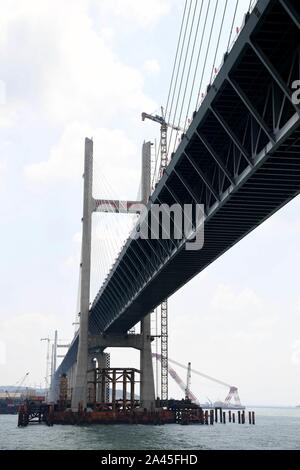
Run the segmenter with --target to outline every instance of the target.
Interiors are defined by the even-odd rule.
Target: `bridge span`
[[[89,313],[89,334],[94,335],[124,335],[163,301],[174,293],[300,193],[300,107],[293,84],[300,79],[300,5],[298,0],[259,0],[251,14],[246,17],[245,24],[230,53],[225,55],[223,64],[213,83],[209,86],[205,98],[182,139],[163,176],[149,200],[148,209],[154,204],[180,205],[189,204],[203,204],[205,209],[204,219],[205,239],[203,248],[198,251],[189,251],[185,249],[188,240],[146,240],[129,238],[91,306]],[[76,361],[78,345],[77,335],[56,374],[70,369]]]

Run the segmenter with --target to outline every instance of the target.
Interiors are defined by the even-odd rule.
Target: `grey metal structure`
[[[105,392],[105,397],[106,403],[109,403],[110,401],[110,390],[109,385],[110,384],[106,383]],[[105,365],[106,369],[109,369],[111,365],[110,364],[110,354],[105,353]]]
[[[160,307],[161,324],[160,333],[161,355],[161,402],[166,405],[168,398],[168,378],[169,374],[168,367],[168,299],[164,299]],[[142,113],[142,121],[148,119],[160,124],[160,156],[159,179],[162,177],[168,165],[168,144],[167,140],[168,134],[168,128],[170,127],[174,130],[180,131],[180,128],[166,122],[164,115],[164,109],[161,107],[161,116],[153,116],[146,113]],[[158,383],[157,388],[158,390]]]
[[[129,239],[114,266],[106,282],[101,288],[91,308],[90,330],[119,333],[127,331],[140,320],[142,311],[146,315],[164,299],[171,295],[178,289],[299,193],[300,179],[297,170],[299,162],[297,154],[299,150],[299,106],[292,103],[290,83],[299,78],[299,31],[295,16],[291,16],[281,4],[292,4],[286,1],[261,0],[254,9],[231,52],[226,59],[219,73],[151,198],[151,203],[165,203],[169,205],[176,203],[204,203],[206,211],[205,220],[205,246],[200,252],[189,252],[185,250],[185,240],[135,240]],[[140,271],[135,267],[129,259],[135,255],[140,262]],[[299,13],[299,4],[294,2],[294,9]],[[120,294],[119,283],[125,287]]]
[[[201,251],[185,251],[186,240],[153,240],[129,239],[91,307],[89,317],[89,329],[93,334],[102,333],[123,335],[151,311],[253,230],[300,193],[300,105],[292,99],[292,83],[299,79],[300,57],[300,5],[298,0],[260,0],[247,21],[229,55],[224,57],[224,63],[185,135],[152,196],[148,206],[154,203],[205,204],[205,244]],[[58,373],[73,362],[78,340],[75,339]]]

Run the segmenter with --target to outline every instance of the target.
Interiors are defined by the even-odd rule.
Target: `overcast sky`
[[[0,0],[0,211],[1,223],[0,384],[13,384],[29,371],[31,384],[42,382],[45,374],[46,344],[39,341],[58,330],[60,339],[70,341],[74,331],[72,324],[76,311],[82,206],[82,180],[84,137],[93,137],[96,165],[107,178],[119,199],[135,199],[139,185],[142,141],[158,138],[158,126],[141,122],[141,111],[154,112],[166,101],[184,0],[25,0]],[[193,368],[238,386],[242,401],[249,404],[294,405],[300,403],[300,302],[299,279],[300,251],[300,200],[296,199],[177,293],[169,302],[170,357],[182,363],[192,362]],[[192,390],[201,400],[225,398],[228,390],[192,376]],[[116,366],[138,366],[137,352],[112,351],[112,364]],[[178,397],[182,396],[176,385],[170,383],[170,395]],[[185,371],[177,371],[185,380]],[[250,2],[243,0],[245,10]],[[103,195],[98,181],[99,196]]]

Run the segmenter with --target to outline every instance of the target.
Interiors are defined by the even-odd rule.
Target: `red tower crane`
[[[187,368],[187,383],[185,384],[175,371],[169,365],[168,368],[170,376],[171,376],[185,393],[185,397],[189,399],[196,404],[200,404],[199,401],[194,394],[190,391],[191,381],[191,373],[195,374],[215,383],[222,385],[229,388],[229,392],[224,402],[228,407],[232,403],[232,399],[234,399],[234,405],[237,407],[242,407],[238,391],[238,388],[218,379],[216,379],[208,375],[198,371],[191,368],[191,363],[188,364],[188,369],[185,365],[173,360],[169,358],[168,362],[174,364],[186,370]],[[153,353],[152,356],[157,359],[161,361],[161,356]]]

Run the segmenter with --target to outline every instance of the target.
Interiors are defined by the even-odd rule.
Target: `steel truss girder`
[[[212,113],[223,128],[227,134],[229,138],[233,141],[234,145],[238,148],[239,152],[243,155],[247,162],[250,166],[253,166],[253,162],[250,156],[247,151],[239,141],[233,130],[229,127],[226,121],[218,111],[212,106],[211,105],[210,109]]]
[[[285,10],[298,28],[300,31],[300,20],[299,16],[291,4],[289,0],[279,0],[280,3]]]
[[[292,93],[276,69],[262,50],[255,42],[249,39],[249,44],[261,62],[268,71],[273,79],[282,91],[291,104],[295,109],[300,116],[300,107],[294,103],[292,97]]]
[[[244,104],[248,110],[250,114],[251,114],[268,137],[271,142],[274,142],[274,134],[272,133],[267,125],[256,110],[247,96],[240,87],[238,83],[234,80],[229,77],[228,76],[227,80]]]
[[[213,148],[207,140],[200,132],[196,131],[196,135],[206,148],[212,157],[224,174],[229,180],[233,185],[234,183],[234,178],[231,174],[226,166],[223,162],[221,158]]]
[[[214,197],[216,201],[220,201],[220,197],[217,193],[213,187],[212,183],[211,183],[203,172],[198,166],[195,161],[195,159],[188,154],[187,151],[184,151],[185,156],[192,166],[196,171],[203,182],[209,191]]]
[[[241,171],[241,164],[243,161],[243,156],[232,140],[230,140],[228,155],[233,158],[234,168],[234,185],[220,195],[219,200],[214,203],[214,205],[206,209],[207,220],[210,220],[214,213],[225,204],[229,196],[237,193],[247,179],[259,168],[262,161],[266,161],[267,157],[275,155],[276,150],[285,138],[289,136],[291,129],[299,125],[299,112],[297,108],[298,117],[293,116],[288,123],[284,123],[279,127],[285,102],[291,103],[291,92],[286,90],[287,87],[283,80],[285,92],[283,91],[282,86],[278,86],[278,74],[269,73],[271,78],[269,93],[266,97],[264,112],[259,114],[259,121],[250,108],[246,106],[249,112],[250,118],[247,125],[252,128],[252,136],[253,145],[252,147],[253,167],[249,166]],[[201,121],[209,111],[210,106],[217,98],[215,90],[219,91],[222,87],[222,83],[226,81],[226,77],[230,76],[230,67],[235,66],[236,58],[232,59],[231,53],[223,67],[222,78],[217,77],[214,83],[214,87],[208,94],[202,107],[187,133],[188,139],[183,139],[176,154],[161,181],[157,187],[153,197],[154,202],[164,186],[171,195],[170,189],[174,193],[172,186],[169,182],[169,178],[172,174],[173,170],[185,156],[184,150],[195,134],[195,130],[199,129]],[[258,147],[261,134],[266,132],[262,125],[265,121],[266,115],[269,106],[270,98],[273,111],[273,129],[275,137],[275,143],[270,140],[263,150],[255,151]],[[257,194],[253,195],[247,185],[240,193],[241,200],[247,198],[247,193],[251,197],[260,200],[265,193],[275,204],[279,196],[285,193],[285,190],[281,188],[275,192],[265,187],[265,189],[259,188]],[[233,52],[233,56],[239,48],[239,53],[243,49],[239,43],[242,39],[246,44],[254,29],[259,21],[258,15],[251,15],[234,48]],[[259,1],[257,8],[258,13],[265,12],[272,1]],[[153,271],[154,266],[156,270],[152,278],[157,275],[165,263],[156,263],[152,260],[153,265],[146,268]],[[202,195],[199,200],[202,200],[204,193],[207,193],[207,200],[213,196],[206,184],[201,184]],[[116,312],[120,315],[125,312],[128,302],[123,299],[123,308]],[[294,22],[299,27],[299,22],[297,17],[285,8]],[[216,179],[222,180],[216,169],[212,183],[213,187]],[[278,0],[284,7],[291,6],[289,2],[285,0]],[[157,261],[156,250],[149,247],[149,248]],[[266,68],[266,65],[260,60],[262,67]],[[162,260],[164,250],[161,251],[160,258]],[[224,231],[230,232],[230,229],[224,227]],[[216,235],[219,231],[216,227]],[[241,100],[241,96],[237,97]],[[271,135],[267,135],[269,139]],[[183,248],[179,245],[179,249]],[[144,287],[140,289],[144,291]],[[249,29],[249,24],[252,29]]]

